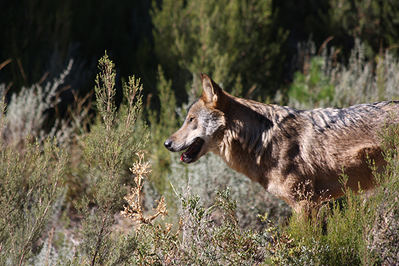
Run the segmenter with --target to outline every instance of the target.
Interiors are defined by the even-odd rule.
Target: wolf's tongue
[[[188,152],[184,152],[184,154],[183,152],[180,158],[181,161],[185,163],[190,163],[193,159],[189,154]]]
[[[180,158],[181,161],[187,163],[189,159],[189,156],[187,152],[183,152]]]

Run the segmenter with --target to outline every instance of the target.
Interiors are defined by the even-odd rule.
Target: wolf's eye
[[[194,119],[194,117],[190,117],[189,120],[189,122],[192,122]]]

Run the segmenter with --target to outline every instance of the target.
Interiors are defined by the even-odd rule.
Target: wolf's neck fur
[[[223,138],[220,144],[218,153],[226,162],[231,167],[236,170],[265,185],[265,175],[277,161],[272,159],[277,151],[274,143],[281,136],[276,136],[275,127],[280,126],[283,121],[290,117],[294,119],[296,110],[285,107],[260,103],[227,95],[228,101],[225,108],[229,108],[225,113],[230,115],[226,117],[226,127]]]

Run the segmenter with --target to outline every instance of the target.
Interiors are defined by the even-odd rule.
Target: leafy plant
[[[40,247],[42,243],[40,239],[44,233],[48,231],[52,218],[57,216],[63,200],[63,180],[67,159],[66,154],[55,145],[53,141],[48,140],[42,146],[37,143],[32,144],[26,143],[24,151],[18,151],[12,146],[6,146],[2,142],[0,154],[0,210],[3,214],[0,219],[0,264],[6,264],[21,265],[26,263],[37,251]]]
[[[151,15],[154,25],[154,35],[155,51],[163,68],[167,71],[167,76],[172,78],[176,94],[180,96],[189,90],[193,81],[195,86],[199,85],[198,74],[202,72],[210,75],[226,89],[234,91],[237,96],[242,88],[247,89],[243,93],[252,93],[256,88],[256,94],[264,96],[273,92],[276,87],[273,81],[281,74],[282,66],[278,63],[283,59],[280,50],[281,45],[286,39],[287,35],[285,31],[278,28],[273,22],[272,1],[244,1],[240,0],[206,1],[193,0],[176,3],[175,1],[167,0],[161,2],[154,1],[153,8]]]
[[[123,197],[127,194],[126,179],[128,175],[127,166],[135,159],[135,154],[143,148],[147,139],[147,134],[142,124],[136,123],[140,115],[142,104],[142,87],[139,80],[129,76],[128,82],[123,84],[124,100],[118,112],[115,103],[115,79],[116,75],[113,63],[106,54],[99,61],[99,68],[100,72],[97,76],[95,87],[99,117],[96,124],[92,126],[91,130],[82,140],[80,144],[83,150],[82,158],[84,175],[88,182],[86,196],[82,198],[78,206],[84,218],[82,228],[83,240],[81,246],[82,253],[86,256],[86,262],[92,264],[102,264],[111,259],[107,256],[116,244],[115,240],[111,234],[111,228],[116,222],[115,215],[121,208],[123,204]]]
[[[319,107],[346,107],[354,104],[387,100],[394,100],[399,98],[399,94],[397,88],[399,85],[399,77],[397,73],[399,70],[399,61],[388,52],[376,56],[374,60],[366,59],[364,46],[358,39],[349,59],[349,63],[347,66],[338,63],[334,60],[335,48],[328,51],[325,48],[320,55],[309,54],[309,60],[305,61],[303,71],[295,73],[295,79],[288,91],[288,104],[293,107],[304,109]]]
[[[325,102],[329,103],[333,100],[334,96],[334,86],[331,84],[330,79],[323,71],[324,63],[324,58],[315,56],[311,58],[310,62],[308,67],[304,73],[296,72],[293,83],[290,87],[288,93],[289,101],[289,105],[293,105],[297,107],[302,108],[301,103],[306,102],[310,102],[316,107],[325,105]]]

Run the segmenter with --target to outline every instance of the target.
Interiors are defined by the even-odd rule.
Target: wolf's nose
[[[172,142],[170,139],[168,139],[164,142],[164,146],[169,150],[171,150]]]

